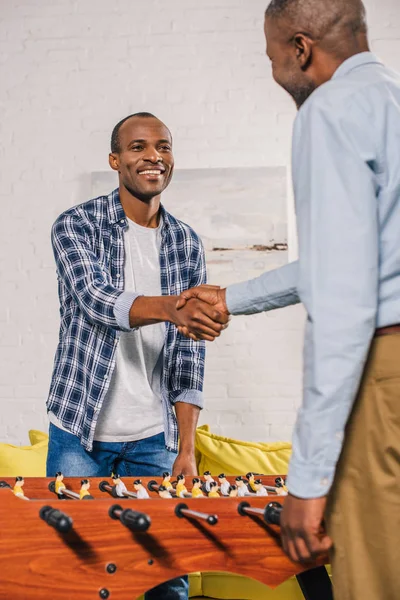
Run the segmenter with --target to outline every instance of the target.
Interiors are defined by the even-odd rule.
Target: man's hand
[[[305,499],[298,498],[289,494],[285,502],[281,517],[281,535],[283,548],[290,558],[294,561],[302,562],[313,560],[320,554],[327,552],[332,547],[332,541],[325,532],[323,526],[323,518],[327,500],[326,496],[321,498]]]
[[[183,307],[189,299],[196,298],[208,303],[213,306],[222,313],[230,314],[226,304],[226,289],[222,289],[218,286],[208,285],[205,284],[185,291],[180,294],[177,304],[177,310]]]
[[[192,299],[198,299],[203,301],[214,307],[220,314],[229,315],[229,312],[226,303],[226,289],[222,289],[218,286],[207,285],[204,285],[192,288],[181,293],[178,300],[176,307],[179,311],[186,306],[187,302]],[[198,341],[198,339],[186,326],[179,326],[178,329],[181,334],[188,338]],[[227,327],[228,321],[224,325],[223,330]]]
[[[173,314],[170,319],[177,327],[180,332],[196,341],[202,340],[211,341],[218,337],[223,329],[227,326],[229,319],[228,315],[217,308],[208,303],[196,298],[192,298],[184,303],[186,304],[177,310],[176,303],[173,308]]]
[[[176,476],[182,473],[182,474],[186,476],[191,475],[197,475],[197,468],[194,453],[182,452],[178,452],[178,455],[174,463],[173,468],[172,475]]]

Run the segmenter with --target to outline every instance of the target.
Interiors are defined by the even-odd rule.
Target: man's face
[[[162,122],[155,118],[147,118],[133,117],[124,123],[119,130],[120,153],[110,155],[110,164],[113,169],[118,170],[121,184],[135,197],[145,202],[149,201],[163,192],[169,184],[173,173],[174,161],[172,150],[172,140],[170,132]]]
[[[299,109],[317,86],[301,67],[298,58],[297,49],[293,41],[288,38],[287,29],[285,30],[284,22],[266,17],[264,29],[267,45],[267,55],[271,61],[273,76],[276,82],[288,92],[293,98]]]

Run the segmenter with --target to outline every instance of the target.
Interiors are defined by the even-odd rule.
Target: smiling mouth
[[[138,174],[152,177],[159,177],[164,174],[165,171],[163,171],[159,169],[146,169],[148,170],[139,171]]]

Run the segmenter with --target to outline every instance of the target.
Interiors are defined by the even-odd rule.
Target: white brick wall
[[[264,51],[262,24],[266,0],[173,0],[169,2],[150,0],[145,5],[131,0],[81,0],[15,0],[3,2],[0,18],[0,104],[1,108],[0,143],[1,173],[0,267],[1,281],[0,308],[0,440],[24,444],[29,427],[46,428],[45,404],[58,330],[56,284],[49,238],[50,225],[62,210],[90,196],[90,172],[107,170],[107,156],[110,131],[117,120],[133,111],[148,110],[157,113],[174,132],[176,165],[182,168],[235,167],[284,165],[288,162],[291,126],[295,113],[291,99],[273,83]],[[225,336],[209,349],[206,389],[207,405],[201,419],[223,434],[248,439],[285,439],[290,436],[301,387],[301,364],[302,308],[296,307],[274,314],[235,319]],[[368,0],[372,47],[392,66],[400,70],[400,8],[397,0]],[[284,259],[283,255],[232,255],[210,264],[210,280],[224,284],[242,279],[247,271],[254,275]]]

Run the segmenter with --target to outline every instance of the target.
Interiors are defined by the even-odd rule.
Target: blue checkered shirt
[[[91,452],[97,419],[112,376],[120,331],[129,331],[129,308],[141,291],[124,291],[124,266],[125,262],[124,231],[128,227],[117,189],[109,195],[96,198],[66,211],[56,221],[52,229],[52,243],[57,269],[61,319],[59,340],[46,410],[53,413],[66,430],[79,437],[84,448]],[[162,395],[166,448],[173,451],[178,450],[178,428],[173,406],[178,401],[203,406],[202,394],[205,359],[205,343],[188,340],[179,334],[175,326],[167,322],[163,355]],[[204,250],[200,239],[190,227],[172,216],[161,205],[161,215],[163,220],[160,259],[161,289],[163,295],[179,295],[182,291],[207,282]]]

